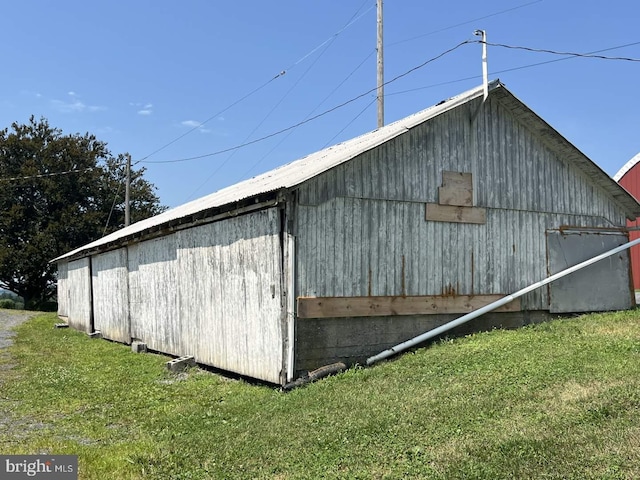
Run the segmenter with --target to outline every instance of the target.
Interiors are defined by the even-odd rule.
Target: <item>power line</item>
[[[197,156],[179,159],[155,161],[145,161],[141,160],[136,163],[156,164],[167,163],[174,163],[190,161],[218,155],[242,148],[268,139],[288,131],[315,120],[356,101],[368,95],[373,92],[377,91],[377,86],[367,91],[327,110],[321,113],[290,126],[257,139],[224,149]],[[412,68],[405,72],[384,83],[385,86],[394,82],[400,79],[456,50],[465,44],[476,43],[476,41],[470,40],[466,40],[417,66]]]
[[[304,119],[308,119],[316,111],[345,83],[353,76],[375,52],[373,49],[352,71],[352,72],[335,87]],[[278,148],[295,130],[290,130],[285,137],[284,137],[265,154],[252,165],[242,176],[241,179],[248,174],[254,169],[266,158]],[[355,118],[359,118],[360,114]]]
[[[249,140],[253,135],[266,121],[276,110],[289,95],[302,81],[320,59],[326,52],[341,33],[354,23],[371,9],[370,8],[362,14],[358,16],[359,12],[369,0],[366,0],[356,11],[347,22],[344,27],[327,40],[317,47],[293,65],[296,65],[316,51],[324,46],[323,50],[314,60],[311,64],[289,89],[282,96],[258,124],[245,138],[243,143]],[[220,163],[208,177],[187,197],[187,201],[191,198],[219,171],[234,157],[238,150],[234,150],[224,161]],[[263,156],[251,169],[261,162],[273,149],[269,153]],[[283,139],[278,144],[282,144]],[[293,133],[290,130],[289,134]]]
[[[368,109],[377,101],[377,98],[374,98],[349,122],[338,132],[328,141],[324,144],[323,149],[327,147],[341,134],[359,118]]]
[[[280,71],[279,73],[269,80],[242,97],[200,123],[181,135],[142,158],[134,163],[135,164],[143,162],[152,156],[177,142],[186,136],[199,129],[206,124],[264,88],[277,79],[285,75],[288,71],[292,69],[325,45],[326,43],[331,42],[345,30],[355,23],[374,7],[371,7],[357,17],[358,13],[369,0],[365,0],[352,17],[348,23],[337,32],[295,62],[289,67]]]
[[[114,201],[113,202],[107,219],[103,231],[102,237],[104,237],[106,233],[110,220],[115,209],[115,208],[120,191],[122,186],[122,182],[120,180],[118,183],[118,188],[114,197]]]
[[[157,161],[147,161],[141,160],[136,163],[158,164],[163,163],[174,163],[190,161],[218,155],[242,148],[268,139],[301,126],[347,105],[375,91],[376,87],[319,114],[308,118],[291,126],[254,140],[221,150],[197,156],[171,160]],[[568,58],[545,62],[498,71],[492,74],[502,73],[567,59],[576,57],[635,62],[640,62],[640,59],[628,57],[612,57],[596,54],[600,52],[640,44],[640,41],[620,46],[589,53],[566,52],[544,49],[487,42],[487,45],[491,46],[564,56]],[[480,40],[466,40],[453,47],[384,83],[385,86],[394,82],[408,75],[434,61],[452,52],[463,45],[473,43],[484,43]],[[448,82],[443,82],[435,85],[389,94],[395,95],[432,87],[454,83],[479,77],[474,76]]]
[[[196,126],[164,145],[134,163],[134,165],[138,163],[144,163],[145,160],[165,149],[180,140],[194,131],[199,129],[204,125],[215,118],[219,117],[222,114],[264,88],[278,78],[287,72],[283,71],[242,97],[221,110]]]
[[[358,8],[356,12],[347,23],[347,24],[334,34],[319,45],[306,54],[297,61],[293,63],[289,70],[303,61],[325,45],[326,44],[333,41],[344,31],[349,27],[354,24],[371,10],[375,7],[375,3],[368,8],[368,9],[358,16],[358,12],[362,9],[364,5],[371,0],[365,0],[362,5]]]
[[[398,41],[390,44],[386,47],[389,47],[408,42],[421,38],[439,33],[476,22],[482,20],[496,16],[516,10],[538,3],[542,2],[544,0],[536,0],[521,5],[503,10],[477,18],[463,22],[447,27],[443,28],[423,34],[403,40]]]
[[[66,175],[74,173],[80,173],[92,170],[96,168],[101,168],[99,167],[90,167],[83,169],[77,169],[60,172],[56,172],[41,174],[26,176],[14,177],[4,178],[0,178],[0,181],[5,181],[9,182],[10,181],[27,180],[31,179],[51,177],[56,176]]]
[[[370,0],[365,0],[356,11],[352,18],[348,21],[346,25],[330,37],[304,55],[298,60],[292,64],[289,68],[282,71],[279,76],[283,75],[289,70],[296,66],[328,43],[332,43],[335,39],[339,35],[349,27],[355,23],[375,7],[375,4],[372,5],[360,15],[357,15]],[[399,44],[411,41],[458,27],[496,16],[526,7],[544,1],[542,0],[536,0],[521,5],[496,12],[434,31],[390,44],[389,46],[393,46]],[[345,83],[347,79],[355,73],[360,67],[371,55],[370,53],[360,65],[318,105],[322,105],[340,86]],[[196,192],[232,158],[233,154],[219,165],[216,169],[196,190]],[[203,125],[211,119],[209,119],[192,129],[169,144],[167,146],[182,138],[193,131],[197,130]],[[273,151],[272,149],[249,169],[247,173],[257,166],[261,161]],[[257,130],[258,126],[246,137],[249,138]],[[145,160],[158,151],[156,151],[141,160]]]
[[[522,46],[516,46],[496,43],[484,42],[481,40],[475,40],[474,43],[485,43],[489,46],[500,47],[510,49],[529,51],[529,52],[544,53],[558,55],[574,57],[593,58],[607,60],[612,60],[636,62],[640,62],[640,59],[628,57],[612,57],[587,53],[564,52],[545,49],[540,49]]]
[[[491,72],[491,75],[496,75],[534,67],[547,64],[569,60],[585,56],[589,56],[607,51],[615,50],[631,46],[640,45],[640,41],[607,48],[581,54],[578,56],[567,56],[562,58],[529,64]],[[387,96],[398,95],[448,85],[481,78],[481,75],[475,75],[458,79],[425,86],[396,92],[388,93]]]

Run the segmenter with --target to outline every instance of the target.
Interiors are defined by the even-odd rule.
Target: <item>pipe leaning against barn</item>
[[[414,346],[493,310],[512,301],[517,298],[538,288],[548,284],[556,280],[629,248],[640,243],[640,238],[605,252],[559,272],[503,298],[445,324],[397,345],[367,359],[366,364],[370,365],[406,350]]]

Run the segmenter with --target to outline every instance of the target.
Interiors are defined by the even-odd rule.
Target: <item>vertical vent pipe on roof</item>
[[[482,59],[483,81],[483,102],[485,102],[488,96],[488,71],[487,54],[486,31],[482,30],[475,30],[474,35],[481,37],[480,43],[482,44]]]

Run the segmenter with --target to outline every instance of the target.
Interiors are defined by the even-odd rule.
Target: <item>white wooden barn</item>
[[[481,86],[399,121],[140,222],[57,258],[59,313],[74,328],[88,332],[100,331],[103,337],[120,342],[143,341],[149,349],[173,355],[194,355],[196,362],[275,384],[284,384],[317,367],[341,360],[349,365],[544,278],[557,271],[627,241],[626,220],[640,215],[640,204],[602,170],[498,82],[492,82],[486,101]],[[473,329],[518,325],[543,320],[556,313],[629,308],[634,305],[628,254],[624,253],[533,292],[468,326]]]

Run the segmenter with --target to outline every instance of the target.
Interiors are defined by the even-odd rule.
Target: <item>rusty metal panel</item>
[[[69,297],[68,324],[73,328],[89,333],[91,329],[91,316],[92,312],[91,297],[91,289],[90,258],[83,258],[78,260],[69,262],[68,267],[68,278],[67,278]]]
[[[92,259],[93,304],[94,312],[94,329],[101,332],[104,338],[124,343],[130,343],[130,336],[128,294],[127,261],[127,253],[125,247],[107,253],[96,255]]]
[[[630,278],[630,261],[628,251],[624,251],[567,276],[550,284],[550,309],[551,313],[574,312],[603,311],[627,309],[635,305]],[[553,274],[626,243],[628,239],[627,233],[574,229],[569,230],[551,230],[547,232],[549,273]]]
[[[69,295],[68,272],[68,261],[61,261],[57,263],[57,299],[58,307],[57,314],[62,317],[68,317],[69,307]]]

